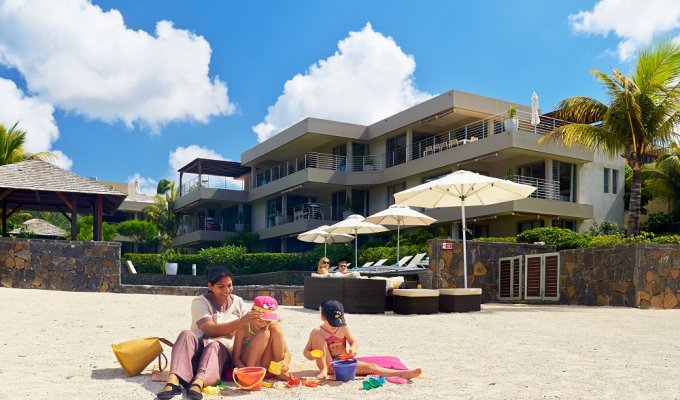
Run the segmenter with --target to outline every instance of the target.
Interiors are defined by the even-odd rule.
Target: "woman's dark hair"
[[[208,283],[214,285],[225,277],[229,277],[233,280],[234,277],[232,272],[224,266],[215,266],[210,268],[206,271]]]

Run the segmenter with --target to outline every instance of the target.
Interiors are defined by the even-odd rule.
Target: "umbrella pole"
[[[327,243],[328,242],[324,241],[324,257],[327,257],[327,253],[326,249],[327,251],[326,245],[327,247]]]
[[[358,245],[357,241],[358,231],[355,231],[355,268],[358,266]]]
[[[398,236],[397,253],[397,263],[400,259],[400,224],[398,224]]]
[[[462,225],[463,247],[463,252],[464,274],[464,288],[467,288],[467,262],[466,239],[466,223],[465,210],[464,197],[461,204],[462,220]]]

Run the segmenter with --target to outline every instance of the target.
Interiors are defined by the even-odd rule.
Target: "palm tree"
[[[565,99],[558,106],[555,116],[573,123],[555,129],[538,142],[543,143],[551,138],[561,138],[566,146],[579,145],[594,150],[600,150],[611,156],[621,155],[632,169],[633,173],[629,208],[630,212],[629,233],[635,235],[639,234],[639,225],[641,190],[641,171],[643,164],[643,156],[655,147],[666,147],[676,136],[674,126],[680,122],[680,45],[670,40],[656,45],[640,53],[638,58],[634,76],[628,77],[613,68],[610,76],[596,70],[590,70],[604,87],[610,104],[605,104],[593,98],[580,96]]]
[[[54,157],[53,153],[48,152],[30,153],[25,152],[24,148],[26,132],[17,128],[19,122],[16,122],[9,130],[2,124],[0,124],[0,165],[5,165],[31,159],[37,159],[45,161],[49,161]]]
[[[156,194],[154,200],[154,204],[146,207],[144,210],[147,214],[148,219],[157,226],[161,239],[161,244],[164,249],[170,248],[173,238],[177,237],[180,220],[179,216],[174,213],[174,202],[179,192],[175,188],[175,182],[170,180],[167,190],[162,194]]]
[[[680,200],[680,146],[676,143],[671,143],[667,153],[660,155],[656,160],[653,166],[645,167],[642,172],[642,178],[646,187],[656,197],[670,201],[675,209],[678,203],[673,200]]]

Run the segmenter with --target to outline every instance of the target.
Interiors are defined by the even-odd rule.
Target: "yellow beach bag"
[[[173,343],[166,339],[157,337],[146,337],[127,341],[116,344],[112,344],[112,349],[119,363],[128,377],[139,375],[157,356],[159,360],[159,368],[162,372],[167,366],[167,358],[163,353],[161,342],[171,347]],[[161,357],[165,358],[165,367],[161,363]]]

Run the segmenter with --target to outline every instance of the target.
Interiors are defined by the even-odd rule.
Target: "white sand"
[[[402,399],[577,398],[618,399],[646,398],[667,399],[680,397],[680,310],[640,310],[627,308],[503,305],[490,304],[477,313],[422,316],[378,315],[348,315],[347,319],[360,343],[359,355],[398,355],[408,367],[422,367],[425,377],[406,385],[391,384],[366,392],[362,391],[360,381],[341,384],[334,382],[320,388],[268,389],[250,394],[234,390],[225,390],[222,396],[243,398],[312,399],[398,398]],[[164,336],[173,340],[179,331],[188,327],[191,297],[97,293],[82,293],[0,288],[0,399],[153,399],[163,384],[150,381],[150,372],[128,379],[116,361],[109,344],[144,336]],[[284,326],[296,367],[312,373],[313,365],[300,355],[308,333],[319,321],[317,313],[300,307],[283,307]]]

